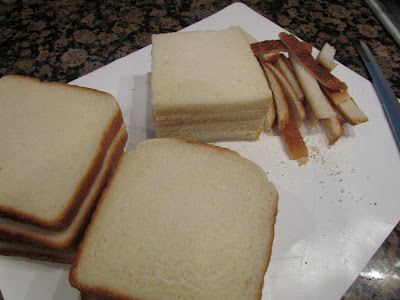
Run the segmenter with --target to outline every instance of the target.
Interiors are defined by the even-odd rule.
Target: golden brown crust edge
[[[312,73],[315,78],[322,84],[327,87],[333,90],[343,91],[347,89],[347,85],[331,74],[331,72],[320,64],[318,61],[313,58],[311,54],[295,36],[282,32],[278,35],[282,41],[288,49],[294,56],[308,71]]]
[[[0,234],[0,255],[11,256],[23,257],[28,258],[34,260],[38,260],[54,262],[66,264],[71,264],[74,260],[76,255],[77,245],[71,246],[70,248],[61,250],[57,249],[54,249],[37,244],[22,240],[18,238],[11,236]]]
[[[279,194],[275,187],[274,186],[276,196],[274,201],[275,203],[273,216],[272,221],[274,225],[272,226],[270,234],[271,234],[271,238],[269,242],[270,248],[271,250],[267,253],[266,254],[265,259],[266,257],[265,269],[263,273],[264,275],[261,280],[259,289],[258,296],[257,298],[260,300],[262,297],[262,291],[264,284],[264,278],[268,268],[270,261],[272,253],[272,250],[275,232],[276,217],[277,217],[278,210]]]

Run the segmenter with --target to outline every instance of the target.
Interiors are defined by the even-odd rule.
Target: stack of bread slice
[[[179,137],[197,141],[209,142],[221,140],[254,140],[258,139],[263,127],[263,120],[272,103],[272,94],[246,37],[242,30],[235,27],[220,31],[182,32],[153,35],[152,46],[152,70],[151,74],[153,121],[157,137]]]
[[[5,76],[0,79],[0,139],[2,143],[0,151],[0,254],[22,256],[65,263],[71,263],[75,257],[77,246],[83,234],[98,200],[114,166],[122,154],[127,138],[127,134],[120,109],[115,99],[109,94],[90,89],[58,83],[46,83],[35,79],[19,76]]]
[[[261,299],[262,288],[272,249],[278,201],[278,193],[263,169],[233,151],[207,144],[172,138],[155,138],[140,143],[135,150],[125,151],[102,196],[80,246],[69,276],[71,285],[81,291],[84,299]]]

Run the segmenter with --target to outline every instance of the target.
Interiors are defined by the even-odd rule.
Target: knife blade
[[[364,42],[357,40],[352,40],[363,61],[371,77],[375,87],[380,99],[390,125],[398,147],[400,151],[400,104],[389,83],[385,77],[381,69],[372,53],[368,47]]]

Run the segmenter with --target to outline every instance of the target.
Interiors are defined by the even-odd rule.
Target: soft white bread
[[[172,113],[209,112],[221,112],[256,109],[267,109],[272,101],[272,95],[257,61],[243,32],[236,28],[232,28],[219,31],[186,32],[171,33],[152,35],[152,76],[151,80],[153,113],[157,114],[164,112]]]
[[[115,299],[260,299],[264,277],[269,261],[274,233],[274,226],[277,210],[278,193],[261,168],[230,150],[200,143],[193,143],[178,139],[151,139],[139,144],[136,150],[125,152],[101,199],[79,249],[69,277],[72,285],[81,291]]]
[[[60,250],[58,249],[52,249],[39,244],[32,243],[17,239],[0,236],[0,254],[8,256],[19,256],[24,257],[35,260],[41,260],[60,263],[67,264],[72,264],[76,256],[77,249],[76,245],[72,248]]]
[[[317,57],[317,61],[321,63],[321,65],[331,71],[332,70],[337,66],[337,64],[334,59],[334,57],[336,53],[336,49],[328,43],[325,43]]]
[[[90,89],[58,83],[45,83],[35,79],[19,76],[5,76],[0,79],[0,139],[2,143],[0,150],[0,212],[3,216],[55,230],[61,230],[67,227],[74,217],[81,203],[90,189],[99,170],[107,150],[122,124],[122,115],[116,100],[109,94]]]
[[[258,140],[262,131],[261,129],[250,129],[230,128],[223,130],[219,130],[207,129],[205,126],[202,131],[185,130],[181,129],[175,130],[171,129],[161,130],[156,129],[156,136],[162,138],[179,137],[191,141],[196,141],[200,142],[209,143],[220,141],[253,141]]]
[[[25,240],[42,244],[52,248],[61,249],[65,249],[70,247],[80,239],[90,219],[90,217],[113,168],[122,154],[127,140],[127,134],[125,125],[123,123],[120,130],[108,150],[104,160],[100,171],[96,177],[95,181],[80,207],[75,217],[69,226],[65,230],[59,231],[54,231],[23,223],[9,219],[0,217],[0,234],[5,233],[14,237],[20,238]],[[2,253],[0,248],[0,254]]]
[[[155,128],[157,138],[158,137],[178,137],[193,141],[208,142],[214,142],[220,140],[254,140],[254,135],[252,134],[247,136],[242,134],[252,132],[259,133],[263,125],[264,115],[262,118],[251,120],[224,122],[200,123],[173,125],[161,125]],[[256,138],[258,140],[258,134]]]
[[[179,114],[173,114],[165,115],[159,114],[153,116],[153,122],[156,126],[161,125],[176,125],[183,124],[204,123],[223,122],[227,122],[249,120],[259,119],[264,117],[267,112],[267,109],[263,110],[250,110],[231,112],[211,113],[213,112],[207,113]]]

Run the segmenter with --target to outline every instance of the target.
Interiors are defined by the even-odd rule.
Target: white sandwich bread
[[[35,79],[19,76],[5,76],[0,79],[0,141],[8,141],[0,146],[0,212],[1,216],[53,230],[63,230],[69,226],[76,214],[83,200],[89,191],[100,169],[107,150],[123,123],[121,111],[115,99],[109,94],[85,88],[58,83],[46,83]]]
[[[76,254],[77,246],[90,219],[91,215],[112,171],[122,154],[127,140],[127,133],[120,109],[115,99],[111,95],[96,90],[59,83],[41,82],[37,79],[13,75],[0,78],[0,140],[8,140],[0,150],[0,254],[18,256],[67,263],[71,263]]]
[[[234,28],[218,31],[182,32],[152,35],[152,62],[151,79],[153,118],[156,131],[158,137],[184,137],[188,139],[188,135],[180,135],[178,130],[166,132],[162,130],[157,130],[159,126],[174,125],[198,123],[205,124],[213,130],[212,125],[218,126],[222,122],[238,122],[262,120],[270,107],[272,102],[272,94],[257,61],[250,47],[248,39],[242,29]],[[248,130],[244,128],[242,132],[235,130],[227,130],[224,134],[220,134],[218,139],[227,140],[239,139]],[[207,137],[202,134],[204,142],[215,141],[216,135]],[[262,121],[261,125],[254,132],[262,132]],[[198,136],[195,131],[192,136]]]
[[[0,234],[4,233],[29,242],[35,242],[51,248],[60,249],[65,249],[74,245],[81,236],[88,222],[96,204],[116,162],[118,161],[123,152],[123,149],[127,140],[127,133],[124,123],[118,134],[115,138],[108,150],[101,169],[91,189],[79,208],[77,215],[66,229],[61,231],[54,231],[28,224],[23,223],[5,218],[0,218]]]
[[[89,299],[260,299],[266,270],[269,263],[274,234],[274,227],[277,211],[278,194],[273,184],[268,181],[265,171],[255,164],[230,150],[206,144],[173,138],[149,139],[138,145],[136,149],[124,153],[98,205],[78,251],[77,257],[70,271],[70,283]]]

